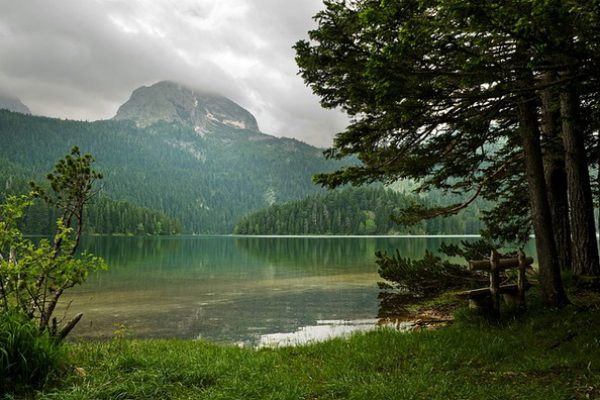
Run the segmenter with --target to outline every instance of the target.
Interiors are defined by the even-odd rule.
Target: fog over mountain
[[[9,95],[3,94],[0,91],[0,109],[5,109],[10,111],[17,112],[25,114],[31,114],[30,109],[17,98]]]
[[[303,83],[294,60],[293,44],[304,37],[315,24],[311,17],[323,6],[321,0],[305,0],[298,2],[274,0],[183,0],[175,2],[165,0],[61,1],[28,0],[3,3],[0,19],[0,86],[9,94],[19,98],[37,115],[83,120],[111,119],[134,89],[165,80],[172,80],[203,91],[220,93],[251,112],[260,122],[262,131],[278,136],[292,137],[320,146],[329,146],[334,134],[344,128],[347,119],[341,112],[322,110],[317,99]]]

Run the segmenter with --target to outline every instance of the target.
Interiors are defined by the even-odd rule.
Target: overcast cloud
[[[277,136],[295,137],[315,145],[329,146],[334,134],[344,128],[347,119],[339,112],[323,110],[297,73],[292,45],[315,25],[311,17],[322,7],[322,0],[32,0],[18,1],[0,0],[0,90],[20,98],[34,114],[81,120],[110,119],[135,88],[167,79],[224,94],[251,111],[257,118],[262,131]]]

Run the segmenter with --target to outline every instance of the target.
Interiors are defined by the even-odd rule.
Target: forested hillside
[[[392,221],[390,216],[416,202],[424,202],[424,200],[416,197],[382,188],[348,188],[343,190],[312,196],[303,200],[272,206],[243,218],[235,227],[235,233],[255,235],[260,234],[338,234],[342,235],[361,234],[478,234],[481,227],[476,208],[469,209],[460,214],[446,218],[435,218],[410,227],[401,226]]]
[[[3,194],[20,193],[27,190],[26,182],[32,179],[41,182],[54,165],[74,145],[78,145],[83,153],[90,152],[96,159],[96,169],[104,174],[98,203],[90,209],[89,228],[98,233],[154,232],[175,229],[178,220],[184,233],[231,233],[236,221],[249,212],[277,203],[303,198],[322,190],[310,180],[315,173],[334,170],[341,163],[325,160],[319,149],[292,139],[281,139],[252,130],[235,128],[213,119],[207,121],[202,131],[177,123],[158,122],[146,128],[139,128],[133,121],[102,121],[92,122],[72,121],[30,116],[1,110],[0,118],[0,184],[3,188]],[[30,222],[29,230],[37,233],[45,229],[51,216],[43,217],[43,206],[34,221]]]
[[[478,233],[480,227],[477,210],[447,219],[434,219],[415,226],[401,227],[390,220],[390,216],[417,199],[399,191],[411,192],[410,183],[402,182],[393,185],[397,192],[380,189],[353,189],[328,194],[311,180],[315,174],[326,173],[348,165],[351,161],[327,160],[319,149],[294,139],[277,138],[260,132],[255,117],[236,103],[222,96],[185,87],[175,82],[163,81],[150,86],[136,89],[129,100],[121,106],[113,120],[90,122],[53,119],[0,110],[0,140],[8,145],[0,146],[0,200],[7,195],[25,193],[29,190],[28,182],[34,180],[43,184],[45,175],[52,170],[54,163],[76,145],[85,153],[91,153],[96,159],[95,168],[104,175],[98,194],[87,210],[85,230],[89,233],[113,234],[232,233],[263,234],[305,234]],[[51,231],[57,215],[46,205],[37,200],[23,222],[28,233],[43,234]],[[447,202],[447,197],[429,193],[427,199],[434,204]]]
[[[181,232],[181,225],[176,219],[168,217],[162,212],[138,206],[127,201],[119,201],[113,200],[100,194],[93,198],[85,211],[84,217],[85,223],[84,232],[89,233],[112,234],[175,234]],[[0,193],[0,203],[4,202],[7,196],[14,194],[24,194],[30,191],[29,181],[34,179],[45,186],[44,180],[24,168],[16,166],[8,161],[0,159],[0,181],[3,185],[3,189]],[[55,225],[58,214],[55,208],[48,205],[40,199],[36,199],[31,206],[21,222],[24,229],[28,234],[46,234],[55,230]]]

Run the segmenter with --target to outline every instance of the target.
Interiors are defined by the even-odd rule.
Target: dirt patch
[[[454,319],[454,313],[460,304],[455,301],[435,301],[435,299],[417,299],[404,296],[397,296],[392,299],[386,299],[388,308],[383,316],[380,308],[380,316],[379,325],[384,326],[391,326],[401,330],[409,331],[437,329],[451,324]],[[399,302],[394,306],[393,301]]]

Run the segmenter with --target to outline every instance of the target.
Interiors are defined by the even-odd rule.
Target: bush
[[[439,257],[429,252],[426,253],[423,259],[417,260],[402,257],[397,250],[396,254],[389,256],[385,253],[379,252],[376,253],[379,275],[390,283],[380,283],[380,287],[387,289],[398,289],[416,295],[423,295],[436,293],[442,290],[457,286],[464,285],[464,279],[470,276],[464,267],[444,261]]]
[[[506,243],[494,241],[484,238],[476,241],[461,241],[459,245],[452,244],[448,245],[444,243],[441,244],[439,251],[449,257],[462,257],[468,262],[471,260],[476,260],[489,259],[492,250],[500,250]],[[514,252],[512,253],[508,253],[500,254],[501,258],[513,256],[516,257],[518,253]]]
[[[81,155],[78,148],[74,147],[68,155],[56,164],[55,171],[47,176],[51,190],[49,191],[32,182],[34,191],[27,195],[8,197],[0,207],[0,312],[18,311],[37,323],[40,331],[47,331],[57,340],[63,340],[81,319],[81,313],[59,326],[53,315],[57,305],[65,291],[84,282],[90,272],[107,268],[104,260],[86,252],[77,252],[83,230],[83,214],[85,206],[96,192],[93,187],[94,182],[102,176],[90,168],[94,160],[89,154]],[[34,197],[40,197],[51,206],[55,207],[60,216],[56,222],[56,230],[51,240],[46,238],[35,242],[25,237],[19,223],[32,203]]]
[[[23,388],[29,387],[37,389],[42,387],[51,377],[65,368],[67,364],[67,354],[62,345],[52,338],[47,332],[41,333],[35,323],[22,314],[5,312],[0,314],[0,395]]]
[[[380,288],[386,290],[394,290],[398,292],[391,297],[387,295],[388,303],[394,301],[392,297],[404,298],[408,295],[415,297],[433,296],[445,290],[468,287],[478,283],[487,283],[487,277],[467,269],[466,265],[455,264],[428,251],[422,259],[413,259],[402,257],[397,249],[395,254],[389,255],[384,252],[376,252],[378,268],[378,273],[386,281],[379,283]],[[461,241],[460,245],[447,245],[442,243],[439,251],[448,257],[462,257],[468,262],[472,260],[487,259],[493,249],[499,248],[500,244],[485,239],[481,239],[473,242],[467,241]],[[385,294],[382,299],[386,298]]]

